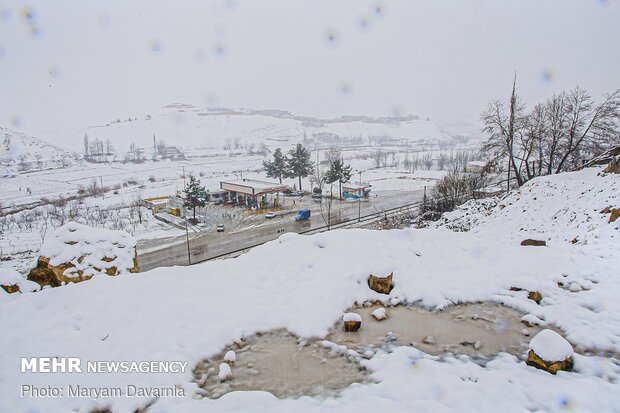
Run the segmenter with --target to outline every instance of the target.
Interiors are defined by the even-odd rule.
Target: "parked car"
[[[265,214],[265,218],[270,219],[274,218],[275,216],[276,218],[276,213],[272,212],[269,212]]]
[[[216,228],[217,232],[224,232],[225,230],[225,226],[222,224],[218,224]]]
[[[291,191],[291,195],[294,196],[303,196],[304,194],[304,192],[299,190],[293,190],[295,191]]]

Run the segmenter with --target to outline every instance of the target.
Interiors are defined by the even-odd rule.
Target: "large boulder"
[[[544,370],[552,374],[556,374],[560,370],[571,371],[573,367],[573,348],[569,342],[559,334],[552,330],[545,329],[532,338],[530,342],[530,350],[525,364]]]
[[[50,238],[46,239],[40,250],[40,254],[35,266],[28,274],[28,280],[34,281],[42,286],[49,285],[56,287],[71,282],[78,282],[87,280],[98,274],[116,275],[140,272],[136,249],[136,239],[124,231],[117,231],[90,227],[73,222],[71,222],[59,228]]]

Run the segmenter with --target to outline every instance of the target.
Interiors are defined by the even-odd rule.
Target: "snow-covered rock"
[[[36,291],[40,288],[38,284],[28,280],[13,268],[4,266],[0,268],[0,284],[1,290],[7,293],[25,292],[29,292]]]
[[[381,321],[386,319],[387,318],[387,314],[385,308],[376,308],[371,314],[376,320]]]
[[[549,329],[545,329],[540,332],[530,340],[530,349],[534,351],[540,358],[548,362],[561,361],[565,360],[573,355],[573,348],[568,341],[555,331]]]
[[[359,314],[351,312],[349,312],[344,314],[342,319],[343,319],[344,322],[361,322],[362,320],[361,316]]]
[[[90,227],[74,222],[70,222],[59,228],[51,237],[47,238],[40,250],[40,256],[35,266],[28,275],[28,279],[35,281],[42,285],[58,286],[68,282],[76,282],[86,280],[97,274],[118,275],[139,272],[135,238],[123,231],[117,231]]]
[[[232,370],[229,364],[225,363],[221,363],[219,367],[218,378],[221,382],[223,382],[229,380],[233,377],[232,372]]]
[[[529,365],[546,371],[555,375],[560,370],[571,371],[573,367],[573,349],[570,343],[560,335],[553,330],[545,329],[532,338],[530,342],[530,350],[526,362]]]
[[[344,330],[347,332],[353,332],[357,331],[361,327],[362,319],[360,315],[356,313],[350,312],[344,314],[343,318],[344,326]]]
[[[234,364],[236,361],[236,354],[233,350],[229,350],[224,356],[224,362],[231,364]]]
[[[435,344],[435,340],[433,336],[427,336],[423,339],[423,343],[426,344],[432,345]]]

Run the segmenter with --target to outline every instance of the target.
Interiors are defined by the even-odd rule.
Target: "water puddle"
[[[390,351],[390,346],[414,346],[432,355],[442,355],[448,353],[469,355],[475,358],[489,357],[503,351],[520,356],[527,352],[529,339],[541,330],[539,326],[526,327],[521,321],[522,313],[507,307],[486,303],[455,305],[437,312],[407,306],[385,307],[386,320],[378,321],[371,314],[382,315],[381,306],[375,305],[351,309],[362,318],[361,328],[355,332],[345,332],[342,321],[336,323],[324,341],[317,339],[301,339],[284,330],[259,333],[225,349],[218,355],[200,362],[194,369],[194,378],[202,390],[201,397],[218,398],[229,392],[257,390],[266,391],[280,398],[294,398],[304,396],[315,396],[328,397],[337,395],[339,391],[354,383],[363,383],[368,381],[367,373],[359,363],[359,356],[370,358],[381,348]]]
[[[218,398],[231,391],[246,390],[258,390],[267,391],[280,398],[308,396],[334,396],[342,389],[354,383],[360,383],[366,381],[366,374],[363,368],[353,360],[341,355],[335,354],[315,340],[304,341],[285,331],[274,331],[253,336],[245,339],[243,348],[232,346],[217,356],[201,361],[194,370],[194,376],[198,384],[204,391],[203,397]],[[231,366],[232,378],[222,382],[218,375],[226,353],[230,350],[235,351],[236,360]]]
[[[516,355],[522,355],[527,350],[530,337],[538,333],[542,329],[536,326],[526,327],[520,320],[523,314],[511,308],[487,303],[475,303],[452,306],[441,311],[429,311],[416,307],[398,306],[385,308],[388,319],[378,321],[370,314],[382,306],[377,305],[351,309],[363,318],[361,328],[356,332],[344,332],[342,321],[335,325],[326,339],[362,353],[387,344],[402,345],[412,345],[430,354],[440,355],[448,352],[473,356],[491,356],[501,352],[507,352]]]

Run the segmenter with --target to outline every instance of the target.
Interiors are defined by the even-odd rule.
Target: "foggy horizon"
[[[616,1],[472,1],[465,4],[451,0],[433,1],[295,2],[269,1],[258,4],[247,1],[192,2],[181,6],[170,3],[77,2],[65,1],[52,3],[9,1],[0,5],[0,86],[4,93],[0,105],[0,125],[42,137],[66,134],[66,139],[76,143],[85,128],[121,117],[157,114],[167,103],[180,102],[202,107],[220,107],[285,110],[296,115],[327,119],[345,115],[388,116],[412,114],[443,122],[463,121],[477,126],[480,113],[491,99],[508,99],[514,73],[520,93],[529,106],[558,92],[579,86],[588,90],[596,100],[620,87],[620,54],[616,53],[620,38],[620,7]]]

